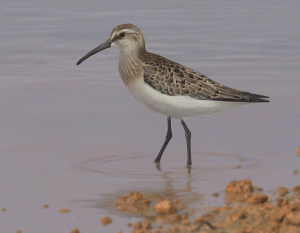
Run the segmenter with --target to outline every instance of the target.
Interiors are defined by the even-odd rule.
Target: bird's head
[[[111,33],[110,38],[100,45],[88,53],[77,62],[77,66],[89,57],[107,48],[113,47],[116,48],[122,52],[137,52],[145,50],[145,41],[142,33],[140,29],[136,26],[132,24],[123,24],[114,28]]]

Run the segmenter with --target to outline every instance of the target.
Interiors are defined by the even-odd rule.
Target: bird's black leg
[[[171,117],[169,117],[167,118],[168,122],[168,128],[166,138],[164,143],[158,155],[155,160],[155,163],[159,163],[161,159],[163,153],[168,144],[172,137],[171,124]]]
[[[191,154],[191,133],[187,126],[186,125],[184,121],[185,120],[181,120],[181,123],[185,131],[186,140],[187,144],[187,164],[188,166],[192,165]]]

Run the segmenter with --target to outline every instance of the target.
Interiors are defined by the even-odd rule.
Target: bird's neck
[[[119,62],[119,72],[122,79],[126,86],[130,85],[133,82],[138,80],[142,78],[143,71],[142,67],[142,63],[140,59],[139,58],[139,54],[142,52],[138,49],[134,49],[132,50],[126,50],[120,51]]]

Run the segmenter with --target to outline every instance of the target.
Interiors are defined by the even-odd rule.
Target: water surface
[[[299,183],[299,176],[293,175],[293,171],[300,168],[300,162],[294,151],[300,145],[299,44],[300,32],[299,1],[228,1],[221,3],[206,1],[192,1],[187,4],[180,1],[125,1],[50,1],[46,2],[28,0],[24,1],[3,1],[0,9],[2,34],[0,63],[1,139],[0,165],[1,179],[0,207],[8,209],[1,213],[0,232],[14,232],[19,229],[23,232],[68,232],[75,226],[83,232],[130,232],[126,225],[130,221],[129,216],[114,209],[114,199],[128,191],[144,191],[176,196],[190,206],[211,206],[222,202],[221,198],[215,203],[210,194],[224,190],[226,184],[232,180],[251,179],[253,183],[268,191],[282,185],[290,188]],[[189,171],[186,167],[186,148],[184,132],[180,123],[173,120],[173,137],[162,159],[160,170],[156,168],[153,162],[164,140],[167,128],[166,119],[141,107],[123,85],[117,71],[118,51],[110,48],[92,57],[79,66],[74,65],[86,53],[106,40],[115,26],[128,22],[137,25],[144,33],[147,49],[201,72],[216,81],[234,88],[270,96],[271,103],[255,104],[221,113],[212,117],[204,117],[186,120],[192,134],[193,168]],[[98,220],[105,215],[113,216],[113,224],[104,228]],[[67,214],[58,214],[59,208],[68,208],[72,211]],[[43,204],[49,204],[49,209],[42,209]]]

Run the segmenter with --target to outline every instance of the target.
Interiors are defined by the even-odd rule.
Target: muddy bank
[[[296,186],[290,190],[284,187],[279,187],[270,194],[265,194],[262,188],[253,185],[250,180],[241,180],[228,183],[224,192],[225,201],[224,205],[213,207],[196,209],[187,207],[179,200],[175,199],[171,199],[161,196],[160,197],[139,192],[133,192],[127,193],[116,200],[116,209],[144,218],[144,220],[133,223],[128,223],[128,227],[132,228],[132,233],[146,233],[185,232],[219,233],[232,232],[242,233],[261,232],[271,232],[298,233],[300,230],[300,185]],[[218,198],[217,192],[214,196]]]

